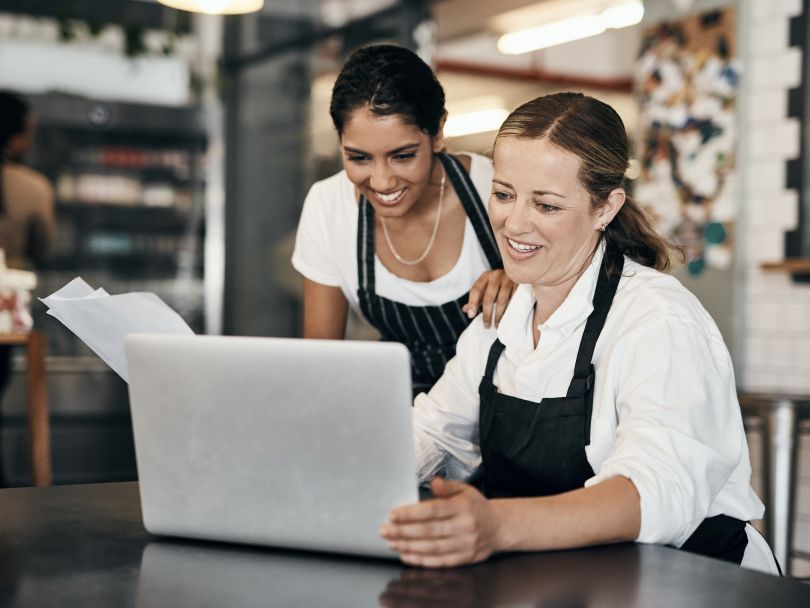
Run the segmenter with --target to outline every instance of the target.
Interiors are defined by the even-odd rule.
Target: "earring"
[[[607,223],[603,223],[600,230],[601,232],[605,232],[607,227]]]

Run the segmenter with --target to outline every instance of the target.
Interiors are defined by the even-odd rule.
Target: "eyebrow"
[[[531,193],[542,196],[545,195],[549,195],[563,199],[567,198],[563,195],[552,191],[540,190],[535,190]],[[503,186],[514,190],[515,188],[510,184],[501,180],[493,179],[493,183],[497,183]]]
[[[420,143],[416,142],[414,143],[410,143],[396,148],[386,152],[386,155],[393,155],[410,149],[419,147]],[[369,153],[364,151],[360,149],[349,146],[343,146],[344,150],[351,153],[360,154],[371,156]]]

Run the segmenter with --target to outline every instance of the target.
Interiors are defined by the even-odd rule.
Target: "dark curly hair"
[[[357,50],[350,56],[340,72],[333,88],[330,109],[330,114],[338,134],[342,134],[344,126],[351,113],[359,108],[365,107],[378,116],[400,115],[409,123],[415,125],[432,137],[437,135],[446,112],[444,91],[430,67],[412,51],[398,46],[382,44],[365,47]]]

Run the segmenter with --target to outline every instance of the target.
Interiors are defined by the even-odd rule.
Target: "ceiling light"
[[[498,49],[505,54],[519,54],[541,49],[588,37],[602,33],[605,29],[599,15],[587,15],[563,20],[533,28],[504,35],[498,40]]]
[[[490,108],[488,109],[477,110],[448,116],[444,129],[444,132],[447,137],[456,137],[478,133],[493,131],[498,129],[509,114],[508,110],[501,108]]]
[[[211,14],[243,14],[258,11],[264,6],[264,0],[158,0],[158,2],[172,8],[192,12]]]
[[[638,24],[643,17],[644,9],[641,0],[630,0],[622,2],[610,4],[600,12],[594,12],[552,22],[529,29],[504,34],[498,41],[498,50],[505,54],[520,54],[600,34],[607,29],[616,29]]]
[[[634,25],[638,23],[642,20],[644,13],[644,7],[641,1],[636,1],[610,7],[601,12],[600,16],[606,29],[617,29]]]

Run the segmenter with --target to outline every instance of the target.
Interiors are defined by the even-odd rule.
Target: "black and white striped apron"
[[[426,306],[410,306],[381,297],[375,291],[375,229],[373,205],[361,194],[358,208],[358,295],[360,307],[367,320],[380,331],[383,340],[403,343],[411,352],[411,368],[414,395],[430,388],[442,374],[447,361],[454,356],[458,337],[471,321],[461,308],[468,301],[468,292],[457,299],[440,305]],[[502,263],[484,205],[469,175],[459,160],[448,154],[440,153],[439,157],[452,184],[472,224],[491,269],[502,268]]]

